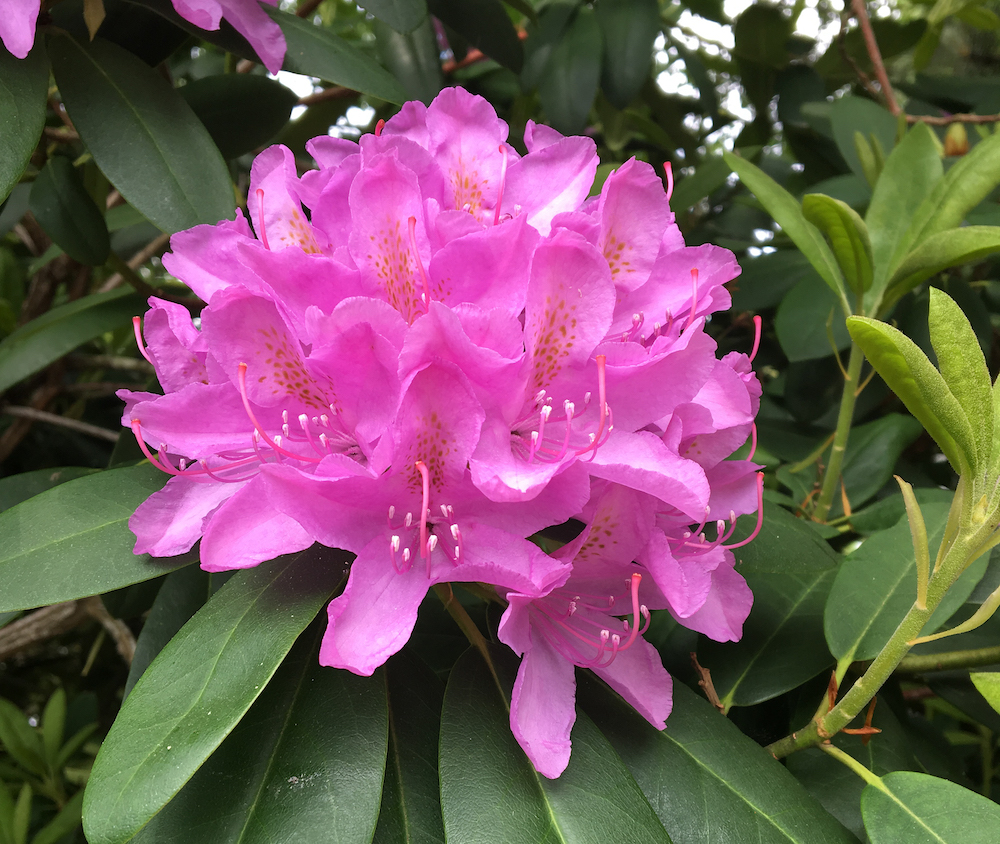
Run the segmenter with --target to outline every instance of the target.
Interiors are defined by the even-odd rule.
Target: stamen
[[[666,195],[669,203],[671,198],[674,186],[674,181],[671,162],[665,161],[663,165],[667,182]]]
[[[751,423],[751,448],[747,460],[752,461],[757,447],[758,435],[755,421]]]
[[[376,124],[374,131],[375,136],[378,137],[380,136],[385,125],[385,119],[379,119]]]
[[[145,347],[142,338],[140,325],[141,321],[139,316],[132,317],[133,331],[138,348],[143,358],[152,365],[153,362]]]
[[[622,649],[628,649],[639,635],[639,626],[640,606],[638,600],[638,591],[642,576],[638,573],[633,573],[630,582],[633,616],[633,623],[630,631],[627,620],[625,623],[625,630],[630,634],[628,639],[622,647]]]
[[[749,357],[749,362],[753,361],[758,351],[761,338],[762,326],[762,317],[756,314],[753,318],[755,329],[755,335],[753,345]]]
[[[502,160],[497,199],[495,209],[494,226],[498,224],[500,220],[502,199],[504,191],[508,160],[508,153],[504,144],[500,144],[499,149],[502,156]]]
[[[263,205],[264,195],[264,191],[261,187],[256,190],[256,195],[258,199],[259,232],[260,238],[265,248],[270,252],[270,249],[266,233],[264,217],[264,209]]]
[[[245,410],[256,431],[264,442],[272,448],[275,452],[305,462],[318,463],[323,459],[320,457],[304,456],[283,448],[280,444],[280,438],[271,439],[260,424],[251,406],[246,387],[247,364],[242,362],[238,365],[238,381],[239,389]]]
[[[420,532],[420,555],[427,561],[427,574],[430,578],[431,570],[431,552],[433,548],[429,547],[427,525],[429,514],[430,499],[429,480],[429,472],[423,461],[416,461],[414,465],[421,476],[422,488],[422,505],[419,528]]]
[[[408,221],[410,245],[417,265],[419,269],[423,290],[421,297],[423,303],[426,311],[429,311],[430,299],[430,294],[429,281],[425,272],[417,245],[416,240],[416,217],[410,216]]]
[[[692,302],[690,314],[684,329],[685,332],[693,323],[696,317],[698,305],[698,284],[699,272],[697,268],[691,268],[692,290]]]
[[[606,399],[606,377],[605,373],[606,363],[606,355],[596,355],[596,361],[598,369],[598,381],[599,389],[598,394],[600,411],[599,427],[596,435],[592,435],[593,439],[589,445],[578,452],[578,456],[592,450],[596,453],[596,449],[601,443],[601,435],[603,434],[608,412],[608,407]]]
[[[392,535],[390,539],[390,545],[393,568],[399,573],[400,571],[396,559],[396,555],[399,551],[400,545],[400,537],[397,535]]]
[[[757,521],[754,531],[745,539],[737,543],[730,545],[722,546],[728,550],[732,550],[743,546],[749,543],[757,536],[761,529],[763,521],[763,492],[764,476],[763,472],[757,472],[757,497],[758,501],[757,514]]]

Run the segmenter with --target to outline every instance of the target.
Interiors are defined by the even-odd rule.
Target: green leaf
[[[1000,823],[1000,806],[989,799],[949,781],[918,772],[899,771],[882,776],[880,785],[869,784],[861,796],[861,808],[866,831],[872,844],[994,844]]]
[[[360,4],[364,9],[399,33],[407,33],[412,31],[424,21],[427,15],[427,5],[425,0],[364,0]]]
[[[842,468],[842,476],[847,495],[852,507],[863,504],[875,495],[890,479],[897,461],[904,450],[922,434],[922,425],[912,417],[904,414],[889,413],[871,422],[852,428]],[[835,513],[841,513],[839,501],[835,506]]]
[[[524,55],[520,40],[509,16],[499,0],[427,0],[429,9],[432,14],[465,38],[468,42],[501,65],[519,74],[523,65]]]
[[[14,844],[14,835],[13,828],[15,809],[15,805],[6,784],[0,779],[0,844]]]
[[[1000,713],[1000,672],[971,672],[970,677],[976,688],[988,702],[993,709]]]
[[[63,688],[58,688],[52,695],[46,705],[41,718],[40,726],[46,758],[50,770],[55,770],[55,761],[63,744],[66,715],[66,695]]]
[[[581,677],[578,693],[581,708],[592,718],[624,762],[675,842],[710,844],[719,841],[762,844],[856,844],[852,836],[789,774],[785,767],[709,705],[680,683],[674,683],[673,710],[662,733],[647,723],[639,714],[587,674]],[[624,841],[630,839],[614,836],[607,841]]]
[[[272,141],[287,123],[293,106],[297,103],[297,95],[280,82],[258,75],[230,73],[198,79],[185,85],[177,91],[204,125],[225,159],[233,159],[250,152]]]
[[[165,475],[147,464],[105,471],[74,480],[51,489],[0,514],[0,534],[5,538],[0,553],[0,580],[4,585],[0,595],[0,611],[36,607],[105,592],[162,575],[191,562],[194,557],[186,555],[153,561],[148,555],[133,555],[135,539],[127,524],[136,507],[164,485]]]
[[[719,643],[703,638],[698,645],[699,662],[711,670],[715,688],[725,706],[749,706],[771,698],[797,687],[834,663],[825,646],[823,630],[823,611],[838,561],[837,557],[813,529],[778,506],[765,503],[763,530],[753,542],[735,551],[739,571],[746,579],[754,595],[753,607],[743,629],[743,637],[736,643]]]
[[[867,173],[859,157],[855,141],[855,133],[860,132],[866,143],[870,143],[870,137],[874,135],[883,150],[890,150],[894,147],[897,133],[897,121],[888,111],[870,100],[860,97],[846,96],[835,100],[830,109],[830,118],[834,139],[838,149],[852,171],[861,180],[867,180]]]
[[[385,684],[380,672],[372,677],[359,677],[349,672],[320,666],[317,652],[325,625],[324,618],[303,634],[259,697],[229,735],[174,798],[132,840],[137,844],[245,844],[250,841],[321,842],[333,839],[344,844],[369,844],[376,821],[386,760],[387,720]]]
[[[49,49],[57,84],[70,117],[101,170],[134,208],[164,232],[171,233],[197,225],[232,218],[235,206],[235,194],[225,163],[205,128],[183,100],[156,71],[130,53],[98,38],[84,48],[67,35],[53,35]]]
[[[931,129],[922,123],[917,123],[892,151],[873,190],[872,199],[865,218],[872,244],[875,280],[867,298],[873,307],[880,300],[890,277],[911,247],[908,229],[920,205],[942,179],[943,169],[936,141]]]
[[[830,341],[831,331],[837,351],[845,349],[850,346],[850,336],[845,323],[842,307],[833,291],[821,283],[815,273],[809,273],[782,298],[775,319],[775,330],[782,350],[791,362],[828,357],[835,351]]]
[[[525,47],[525,61],[521,76],[522,87],[526,90],[537,88],[541,83],[553,51],[572,19],[577,3],[564,1],[548,3],[541,11],[537,24],[529,27]]]
[[[110,240],[103,214],[87,191],[81,178],[69,160],[61,155],[49,159],[33,183],[30,198],[30,210],[44,230],[63,251],[76,261],[91,266],[97,266],[106,262],[110,249]]]
[[[129,695],[101,748],[88,781],[84,810],[84,829],[90,844],[118,844],[130,840],[185,784],[239,722],[272,677],[300,633],[326,603],[344,574],[343,556],[319,546],[237,573],[184,627],[160,653]]]
[[[54,308],[23,326],[0,342],[0,392],[4,392],[15,384],[39,371],[83,343],[126,324],[133,315],[142,312],[146,306],[143,296],[122,288],[104,293],[93,294]]]
[[[788,249],[764,254],[758,257],[748,257],[741,260],[742,272],[733,285],[733,308],[738,311],[759,311],[778,305],[786,293],[808,275],[815,277],[816,286],[822,286],[822,282],[803,254],[798,249]],[[681,206],[676,200],[676,196],[685,182],[681,182],[675,190],[673,206],[679,210]]]
[[[440,801],[437,756],[444,688],[431,669],[408,650],[404,650],[390,659],[384,668],[389,694],[389,744],[380,812],[373,844],[396,844],[401,841],[416,844],[444,844],[444,833]]]
[[[26,844],[30,822],[32,799],[32,788],[30,784],[25,782],[20,790],[15,809],[13,825],[13,837],[16,844]]]
[[[49,67],[42,40],[38,39],[26,58],[18,59],[5,50],[0,49],[0,147],[3,151],[0,161],[0,203],[5,200],[19,180],[37,144],[45,122]]]
[[[401,85],[404,99],[416,99],[428,105],[442,88],[444,80],[432,21],[428,17],[418,28],[407,34],[397,33],[389,26],[376,19],[372,24],[376,39],[376,48],[380,57]]]
[[[81,823],[84,792],[81,787],[65,804],[53,820],[44,826],[31,840],[31,844],[56,844],[79,827]]]
[[[441,722],[440,757],[441,805],[447,839],[468,844],[487,844],[533,842],[555,844],[568,841],[597,844],[618,841],[633,843],[670,841],[655,813],[609,743],[586,715],[579,711],[573,731],[573,750],[567,770],[557,779],[549,780],[536,773],[510,732],[508,702],[516,661],[511,653],[494,646],[490,651],[504,686],[502,693],[478,652],[470,649],[452,668],[445,694]]]
[[[574,17],[553,47],[543,74],[538,84],[538,91],[543,109],[551,125],[564,134],[573,134],[583,130],[596,95],[601,71],[601,59],[603,39],[600,26],[594,13],[588,6],[578,8]]]
[[[969,226],[935,233],[923,240],[904,258],[888,281],[883,309],[890,307],[905,293],[945,269],[978,260],[1000,251],[1000,227],[990,226]]]
[[[917,579],[915,559],[908,522],[904,517],[893,528],[873,534],[864,544],[841,563],[826,605],[824,625],[830,650],[837,659],[865,660],[875,658],[916,599]],[[926,635],[937,629],[961,606],[985,571],[988,560],[984,557],[972,565],[951,589],[921,631]],[[939,546],[950,509],[946,504],[929,504],[922,507],[931,552]]]
[[[606,97],[618,109],[624,109],[636,97],[650,75],[652,63],[653,44],[661,29],[658,0],[602,0],[596,6],[597,20],[604,37],[604,58],[602,72],[602,87]]]
[[[80,728],[66,743],[60,750],[54,765],[54,770],[62,770],[77,752],[79,752],[89,737],[98,729],[98,723],[91,723]]]
[[[45,469],[13,475],[0,479],[0,512],[58,485],[77,478],[93,474],[100,470],[83,467],[66,467],[54,469]]]
[[[203,606],[210,596],[211,575],[197,566],[188,566],[168,575],[157,593],[154,603],[138,637],[123,696],[127,697],[136,683],[157,655],[192,616]]]
[[[692,207],[725,184],[731,171],[727,163],[719,156],[714,156],[706,159],[699,165],[693,174],[684,178],[677,183],[671,198],[671,207],[677,211],[681,211]]]
[[[27,718],[18,707],[4,698],[0,698],[0,744],[9,755],[25,770],[39,776],[44,776],[47,772],[45,760],[45,750],[41,736],[29,724]]]
[[[742,182],[757,198],[771,216],[799,248],[842,304],[845,314],[851,312],[844,290],[844,281],[836,260],[819,229],[805,218],[800,205],[795,198],[764,172],[751,163],[729,152],[724,152],[723,157]]]
[[[989,370],[977,337],[961,308],[944,291],[931,287],[928,324],[931,342],[937,357],[940,371],[948,388],[961,406],[969,420],[976,420],[973,431],[978,447],[978,465],[988,465],[991,456],[994,422],[992,387]]]
[[[848,286],[856,293],[863,293],[872,284],[872,247],[867,228],[862,218],[846,203],[821,194],[808,194],[803,199],[803,213],[806,219],[820,229],[828,239]]]
[[[977,464],[977,448],[970,421],[943,378],[916,344],[898,330],[878,321],[863,317],[850,317],[846,323],[853,340],[859,345],[874,368],[933,438],[958,473],[974,471]]]
[[[406,100],[406,94],[395,79],[369,55],[327,29],[265,5],[264,10],[280,25],[288,46],[282,69],[290,72],[313,76],[392,103],[401,104]]]

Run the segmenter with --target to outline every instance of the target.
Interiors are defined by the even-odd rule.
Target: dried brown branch
[[[7,625],[0,629],[0,661],[24,652],[32,647],[71,630],[87,620],[96,620],[116,643],[116,648],[126,664],[131,665],[136,645],[135,637],[125,623],[111,616],[98,595],[62,603],[41,608]]]
[[[6,405],[2,410],[3,414],[17,418],[51,424],[111,442],[116,444],[120,433],[84,422],[46,411],[30,407],[14,405]]]
[[[859,23],[868,53],[883,97],[889,110],[894,116],[898,116],[901,112],[887,74],[867,12],[864,0],[851,0],[851,7]]]

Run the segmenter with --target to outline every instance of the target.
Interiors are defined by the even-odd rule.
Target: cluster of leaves
[[[872,722],[879,734],[837,734],[829,747],[798,750],[781,763],[763,748],[830,709],[829,670],[845,689],[886,647],[917,596],[923,564],[893,472],[911,483],[931,550],[946,532],[956,469],[968,468],[987,409],[962,409],[969,435],[940,426],[940,403],[923,413],[884,361],[943,349],[927,330],[928,282],[945,288],[965,313],[994,372],[1000,295],[996,274],[1000,141],[988,122],[967,131],[968,154],[943,157],[944,127],[913,127],[871,100],[872,59],[855,23],[827,46],[797,32],[804,6],[753,5],[731,22],[716,1],[369,0],[363,8],[337,0],[271,12],[289,43],[284,69],[313,79],[317,91],[301,100],[253,64],[253,51],[233,30],[196,31],[163,0],[105,0],[106,18],[91,41],[80,2],[62,0],[25,61],[0,52],[0,300],[0,466],[0,631],[16,612],[97,594],[139,634],[130,672],[108,651],[98,656],[126,698],[117,715],[113,695],[102,695],[101,723],[111,726],[84,797],[66,791],[81,733],[64,743],[60,692],[47,703],[37,732],[13,705],[0,704],[0,842],[55,841],[83,803],[90,842],[294,840],[420,841],[694,841],[719,838],[773,842],[990,841],[1000,816],[996,803],[1000,621],[915,647],[882,688]],[[592,678],[581,678],[572,762],[553,782],[535,775],[509,732],[510,655],[494,652],[495,678],[431,595],[408,648],[368,679],[317,666],[319,611],[341,586],[347,559],[319,547],[225,578],[196,568],[197,553],[165,561],[133,556],[127,518],[164,480],[118,432],[117,388],[151,386],[151,374],[132,346],[130,319],[150,292],[199,306],[155,261],[171,232],[230,216],[243,198],[252,152],[275,139],[304,156],[304,140],[335,125],[349,135],[351,105],[387,117],[408,96],[429,101],[444,84],[460,84],[490,99],[518,137],[528,118],[594,135],[605,173],[631,156],[675,166],[673,205],[688,242],[715,242],[738,251],[744,266],[730,314],[712,323],[721,348],[748,349],[753,312],[766,320],[757,366],[764,382],[757,459],[768,466],[764,529],[739,557],[756,602],[740,643],[714,644],[657,615],[648,634],[677,680],[668,730],[659,734]],[[874,33],[910,115],[1000,111],[990,9],[940,0],[873,20]],[[925,636],[974,618],[1000,584],[1000,561],[982,556],[964,570],[922,627]],[[886,349],[870,383],[857,346],[844,367],[848,314],[892,321],[912,344]],[[494,639],[498,611],[470,593],[454,594],[487,636]],[[721,715],[704,698],[690,653],[710,672]],[[722,46],[698,35],[705,20],[721,24],[732,39]],[[31,667],[31,657],[0,672],[0,685]],[[18,704],[41,708],[40,694],[18,694]],[[837,436],[844,449],[839,472],[833,467]]]

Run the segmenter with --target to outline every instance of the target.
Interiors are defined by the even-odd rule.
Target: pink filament
[[[380,136],[385,125],[385,119],[379,119],[376,124],[374,131],[375,136],[378,137]]]
[[[138,348],[142,356],[152,365],[153,362],[145,347],[142,339],[139,316],[134,316],[132,319],[133,331]]]
[[[500,219],[502,199],[505,185],[505,179],[507,170],[508,156],[505,145],[501,144],[498,149],[502,155],[502,160],[500,177],[494,217],[494,225],[498,224]]]
[[[752,362],[756,356],[758,351],[761,338],[762,326],[762,317],[756,314],[753,318],[755,329],[755,335],[753,345],[749,357],[749,361]]]
[[[598,448],[602,443],[602,436],[607,419],[609,410],[606,400],[606,355],[596,355],[596,360],[598,371],[600,417],[598,430],[592,443],[585,448],[577,452],[578,456],[590,451],[596,452]]]
[[[425,272],[417,245],[416,238],[416,219],[413,215],[408,218],[410,246],[419,269],[423,290],[423,295],[422,295],[425,311],[429,311],[430,301],[430,294],[429,281]]]
[[[671,162],[667,161],[663,165],[667,182],[666,195],[669,203],[670,198],[671,198],[674,186],[674,181]]]
[[[758,437],[756,423],[752,421],[751,426],[751,448],[747,460],[750,461],[753,459],[756,450]]]
[[[423,461],[416,461],[414,465],[421,476],[422,490],[422,506],[420,520],[420,556],[426,560],[427,576],[431,577],[431,554],[428,545],[428,532],[427,527],[430,503],[429,498],[429,472]]]
[[[757,536],[761,529],[763,520],[763,494],[764,474],[761,472],[757,472],[757,497],[758,501],[757,514],[757,521],[754,531],[745,539],[731,545],[722,546],[728,550],[732,550],[743,546],[749,543]]]
[[[684,330],[688,330],[695,320],[698,306],[698,288],[699,272],[697,268],[691,268],[692,290],[692,302],[690,314],[686,324]]]
[[[270,252],[270,249],[266,233],[263,202],[264,198],[264,191],[261,187],[256,190],[256,195],[258,199],[258,214],[259,220],[260,238],[265,248]]]
[[[250,420],[261,439],[276,452],[300,461],[314,463],[320,463],[323,457],[304,456],[288,450],[269,437],[257,419],[249,400],[246,387],[247,364],[240,362],[238,369],[238,379],[239,389],[245,410]]]

